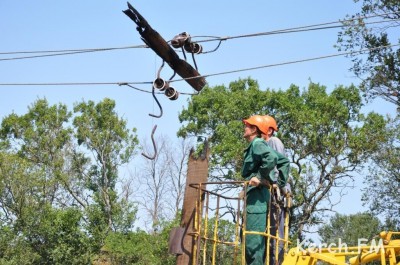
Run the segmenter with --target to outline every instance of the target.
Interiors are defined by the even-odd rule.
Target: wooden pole
[[[189,186],[189,184],[196,183],[202,183],[207,182],[208,174],[208,162],[209,150],[207,140],[204,146],[203,154],[198,157],[194,157],[194,152],[192,149],[189,156],[188,169],[182,213],[181,226],[185,229],[184,236],[182,242],[182,246],[183,254],[177,256],[176,265],[196,265],[196,263],[191,263],[192,261],[195,242],[196,239],[191,233],[199,231],[194,231],[194,227],[195,213],[196,203],[199,197],[199,191],[196,189]],[[202,193],[202,198],[204,197]]]

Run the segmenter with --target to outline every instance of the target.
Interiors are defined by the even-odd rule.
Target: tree
[[[342,194],[352,181],[357,172],[385,139],[386,135],[383,129],[386,123],[383,117],[372,112],[366,116],[360,113],[362,101],[359,91],[355,86],[337,87],[328,95],[325,87],[311,82],[308,89],[301,92],[299,88],[293,85],[285,91],[260,90],[256,81],[248,79],[230,83],[229,87],[217,86],[213,88],[207,87],[199,94],[190,99],[187,109],[183,109],[179,117],[184,124],[177,133],[182,136],[195,135],[206,135],[209,139],[211,151],[210,165],[213,176],[222,179],[240,179],[238,171],[242,164],[242,151],[247,145],[242,136],[243,130],[242,119],[254,114],[269,114],[276,117],[280,128],[279,136],[285,145],[292,165],[291,175],[293,190],[294,204],[291,210],[291,232],[301,239],[307,227],[320,223],[326,211],[331,210],[333,205],[339,201]],[[334,192],[339,194],[337,201],[332,201]]]
[[[126,214],[126,211],[130,212],[134,211],[133,206],[125,201],[119,203],[116,191],[116,183],[118,176],[118,167],[129,162],[132,159],[138,140],[135,134],[136,129],[129,130],[126,126],[127,122],[119,117],[115,111],[115,102],[107,98],[97,104],[92,101],[84,102],[75,105],[74,112],[79,114],[74,119],[73,124],[76,128],[76,136],[78,140],[78,144],[87,148],[91,152],[93,161],[89,173],[90,179],[88,182],[89,189],[93,192],[94,196],[95,205],[91,205],[90,216],[94,218],[95,223],[107,224],[109,230],[114,230],[130,228],[134,219],[134,215],[127,215],[130,218],[124,223],[116,222],[117,217]]]
[[[15,155],[0,153],[0,229],[3,235],[0,239],[0,264],[29,264],[33,263],[48,264],[80,264],[90,262],[90,240],[81,229],[82,212],[76,207],[59,209],[53,208],[40,191],[43,186],[41,171],[36,172],[32,171],[33,166],[28,162]]]
[[[354,63],[352,69],[355,74],[362,79],[361,88],[369,98],[380,97],[400,107],[400,49],[398,45],[400,39],[398,33],[400,13],[400,1],[366,0],[357,0],[353,2],[361,2],[361,12],[346,18],[352,19],[344,23],[343,31],[339,33],[338,42],[339,48],[348,51],[354,51],[366,48],[371,49],[365,57],[354,54],[351,57]],[[371,212],[375,214],[384,214],[389,222],[393,222],[395,226],[400,226],[400,213],[398,209],[400,202],[396,193],[400,186],[400,180],[398,167],[399,161],[399,124],[398,118],[389,120],[392,125],[388,128],[389,140],[380,147],[378,152],[371,161],[370,169],[365,181],[366,185],[363,201],[370,206]],[[371,17],[376,17],[375,21],[386,21],[386,24],[369,24]],[[392,45],[392,47],[381,48],[377,47]]]
[[[174,256],[168,254],[168,245],[169,233],[172,227],[176,227],[178,224],[178,217],[170,221],[159,223],[160,230],[158,232],[149,234],[142,230],[140,230],[133,232],[132,231],[125,234],[117,232],[112,232],[107,236],[105,245],[103,248],[103,255],[99,259],[99,263],[93,263],[96,264],[105,264],[100,262],[103,260],[109,260],[111,264],[130,264],[145,265],[149,264],[160,265],[172,265],[176,264]]]
[[[378,152],[372,157],[369,171],[365,179],[365,183],[366,185],[362,199],[365,204],[369,205],[371,212],[376,215],[384,215],[388,224],[393,223],[389,229],[400,229],[400,199],[398,195],[400,188],[400,133],[399,129],[400,116],[394,119],[390,119],[390,123],[386,129],[389,136],[388,141],[384,144],[380,146]]]
[[[159,224],[162,220],[174,218],[178,215],[183,198],[186,175],[186,164],[190,150],[188,141],[181,140],[176,146],[167,136],[161,135],[155,139],[157,154],[153,160],[148,159],[143,157],[142,167],[137,177],[137,181],[140,185],[140,199],[142,206],[147,212],[151,219],[152,230],[160,230]],[[151,148],[145,143],[142,149],[147,153],[155,152]]]
[[[318,233],[321,238],[321,242],[329,244],[334,242],[337,246],[339,238],[343,244],[344,242],[348,247],[353,246],[358,246],[359,242],[359,239],[366,239],[370,240],[381,232],[383,226],[380,221],[377,217],[369,213],[360,213],[348,215],[344,215],[336,213],[335,215],[331,217],[328,223],[323,225],[319,228]],[[367,243],[364,240],[363,243]]]
[[[184,195],[186,180],[187,167],[189,155],[192,145],[189,140],[183,139],[179,139],[177,144],[172,145],[166,154],[170,162],[169,165],[168,174],[170,181],[169,193],[171,197],[170,199],[173,203],[168,207],[172,213],[175,219],[180,213],[182,206]]]
[[[139,175],[138,181],[143,189],[140,193],[142,205],[150,217],[152,229],[151,230],[156,232],[159,228],[159,223],[165,216],[165,210],[168,203],[167,198],[168,195],[167,190],[168,181],[167,176],[168,161],[165,156],[168,143],[166,139],[167,138],[159,137],[156,140],[156,147],[157,153],[154,159],[143,158],[143,166]],[[149,147],[144,145],[143,149],[148,153]]]
[[[374,246],[378,246],[379,242],[379,237],[377,237],[382,230],[383,226],[378,218],[370,213],[365,212],[363,213],[359,213],[348,215],[335,214],[335,215],[331,217],[328,223],[321,226],[318,232],[321,238],[321,242],[334,247],[339,247],[342,251],[346,251],[346,246],[350,252],[350,247],[359,247],[363,244]],[[368,263],[371,265],[378,265],[383,264],[379,261],[373,261]]]
[[[71,115],[66,106],[61,104],[50,106],[46,99],[39,99],[30,107],[27,114],[19,116],[15,114],[11,114],[3,119],[0,134],[3,143],[6,147],[7,153],[16,155],[23,160],[23,164],[28,164],[32,171],[37,173],[38,189],[34,191],[36,197],[40,197],[39,203],[45,203],[56,204],[61,206],[71,204],[70,198],[59,196],[62,192],[63,186],[59,184],[69,183],[63,171],[67,166],[68,157],[71,157],[70,146],[72,134],[72,129],[64,127]]]
[[[350,56],[353,62],[352,70],[356,76],[362,79],[361,88],[367,97],[381,97],[386,100],[400,106],[400,47],[395,44],[399,42],[398,32],[400,13],[400,3],[395,0],[361,0],[354,0],[354,2],[362,2],[361,12],[351,16],[347,16],[346,20],[343,24],[343,30],[339,34],[337,43],[338,43],[339,50],[354,51]],[[362,56],[356,52],[362,49],[369,49],[367,56]],[[386,23],[370,23],[372,18],[376,19],[371,21],[386,21]]]
[[[29,264],[34,262],[44,264],[80,264],[90,261],[89,240],[81,230],[81,224],[82,214],[78,208],[72,207],[74,200],[67,188],[73,175],[65,174],[73,171],[69,166],[69,162],[73,160],[71,149],[72,130],[65,126],[71,115],[64,104],[50,106],[45,99],[38,99],[29,109],[27,114],[19,116],[15,114],[11,114],[3,119],[0,131],[0,227],[5,233],[7,237],[2,238],[0,260],[6,264]]]
[[[125,233],[132,228],[132,224],[135,219],[136,210],[133,205],[126,197],[118,196],[115,185],[118,175],[118,167],[131,159],[138,142],[133,131],[126,128],[126,121],[118,117],[114,110],[115,104],[112,100],[106,99],[96,105],[92,102],[77,104],[75,108],[74,130],[71,126],[72,113],[62,104],[50,106],[46,99],[39,99],[29,107],[28,111],[25,115],[10,114],[2,120],[0,131],[0,230],[6,235],[0,237],[0,264],[28,264],[32,263],[49,264],[88,264],[94,252],[100,250],[109,229]]]

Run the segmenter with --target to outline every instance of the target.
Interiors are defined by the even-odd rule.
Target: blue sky
[[[77,1],[23,0],[19,1],[1,0],[0,5],[0,53],[23,51],[55,50],[120,47],[139,45],[143,44],[133,22],[121,11],[127,8],[126,1],[93,0]],[[184,30],[193,36],[234,36],[336,21],[356,12],[359,6],[348,0],[336,1],[329,0],[267,1],[263,0],[247,1],[169,1],[139,0],[130,2],[167,41]],[[151,49],[132,49],[20,60],[0,60],[0,84],[11,83],[47,83],[149,82],[153,81],[161,61]],[[0,119],[11,113],[24,114],[32,103],[39,98],[46,98],[51,104],[64,103],[71,107],[75,102],[91,100],[98,101],[108,96],[116,101],[118,113],[128,120],[130,126],[138,129],[139,139],[148,138],[154,123],[158,125],[157,132],[174,137],[179,127],[178,113],[187,103],[187,96],[181,95],[177,101],[171,101],[162,95],[158,96],[165,113],[160,119],[148,117],[149,113],[158,113],[158,108],[150,94],[137,91],[125,86],[111,85],[85,86],[0,86]],[[199,71],[203,75],[323,56],[338,53],[334,46],[338,29],[325,30],[226,40],[216,52],[195,56]],[[286,89],[291,83],[305,88],[311,80],[332,89],[338,85],[348,85],[359,82],[349,70],[351,64],[349,59],[342,56],[322,60],[209,77],[207,81],[210,86],[225,84],[243,78],[251,77],[259,82],[261,88]],[[355,190],[339,207],[341,213],[357,212],[361,206],[353,202],[359,199],[360,193]],[[390,104],[377,100],[366,106],[364,110],[394,115],[395,107]],[[173,84],[178,91],[190,93],[194,90],[185,82],[177,82]],[[205,51],[214,49],[217,42],[203,44]],[[172,74],[166,65],[161,75],[167,79]],[[0,59],[22,56],[27,54],[0,55]],[[152,87],[147,84],[136,87],[150,91]]]

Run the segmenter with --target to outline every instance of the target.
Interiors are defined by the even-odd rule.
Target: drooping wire
[[[174,71],[172,75],[169,79],[169,82],[172,82],[172,80],[175,76],[176,75],[176,71]]]
[[[222,42],[223,41],[226,39],[220,39],[218,44],[214,49],[207,51],[203,51],[202,54],[205,54],[214,52],[218,50]]]
[[[154,138],[154,134],[157,128],[157,125],[154,125],[151,135],[152,142],[154,150],[154,152],[153,156],[150,156],[142,152],[142,155],[147,158],[151,160],[154,160],[156,158],[157,154],[157,148]]]
[[[158,115],[150,114],[148,115],[156,118],[160,118],[163,114],[163,109],[157,98],[155,94],[155,86],[153,82],[152,87],[152,95],[158,106],[160,111],[160,114]],[[165,61],[163,60],[161,65],[157,73],[157,79],[160,79],[160,74],[163,67],[164,67]]]
[[[184,57],[184,60],[187,61],[186,53],[183,46],[182,48],[181,46],[181,51]]]
[[[162,63],[157,72],[157,78],[160,78],[161,71],[163,68],[165,64],[165,62],[163,59]]]
[[[195,58],[194,53],[191,53],[193,62],[196,70],[198,70],[197,64]]]
[[[155,95],[155,89],[153,85],[152,87],[152,95],[158,106],[160,111],[160,114],[158,115],[148,113],[150,114],[148,115],[156,118],[160,118],[163,114],[163,109],[156,96]]]

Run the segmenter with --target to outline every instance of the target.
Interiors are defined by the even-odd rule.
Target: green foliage
[[[118,176],[118,167],[131,160],[138,142],[133,130],[127,130],[125,121],[119,118],[114,110],[115,104],[112,100],[106,99],[96,105],[92,102],[78,104],[75,109],[75,117],[76,135],[71,127],[72,113],[62,104],[50,106],[46,99],[38,99],[24,115],[11,114],[2,120],[0,134],[0,264],[89,264],[94,253],[97,253],[103,244],[109,230],[127,232],[131,229],[136,216],[136,206],[126,198],[118,197],[115,186]],[[98,155],[90,157],[91,152]]]
[[[82,216],[78,209],[71,208],[64,210],[56,210],[47,205],[29,213],[24,219],[24,223],[13,226],[2,226],[2,235],[0,239],[0,249],[2,249],[0,256],[0,260],[3,260],[7,264],[87,264],[90,260],[90,251],[88,251],[90,244],[90,240],[85,233],[81,231],[80,223]]]
[[[78,264],[87,263],[90,259],[90,252],[87,251],[90,244],[89,238],[82,231],[80,225],[82,214],[79,210],[72,208],[64,210],[55,210],[47,206],[42,212],[39,212],[36,218],[31,220],[31,223],[27,225],[26,237],[30,239],[30,243],[34,245],[34,249],[38,250],[42,258],[41,264]]]
[[[326,87],[311,82],[306,90],[301,91],[295,84],[291,86],[285,91],[277,91],[271,90],[261,91],[255,81],[248,79],[230,83],[228,88],[217,86],[213,88],[207,87],[201,94],[191,98],[188,107],[181,112],[180,120],[183,124],[179,131],[180,136],[199,135],[208,136],[212,155],[210,160],[212,167],[210,172],[217,172],[227,178],[238,177],[238,171],[242,164],[242,151],[247,144],[242,137],[243,131],[242,118],[248,117],[254,114],[268,114],[274,116],[278,122],[279,131],[278,135],[285,145],[288,156],[292,162],[291,179],[293,190],[294,204],[291,210],[291,223],[292,233],[297,232],[300,239],[305,226],[316,224],[322,220],[324,212],[321,206],[321,202],[331,203],[330,199],[333,191],[341,192],[340,187],[345,187],[351,184],[352,174],[361,169],[372,155],[386,139],[387,135],[384,129],[386,121],[382,116],[372,113],[361,115],[362,100],[358,87],[352,86],[347,87],[339,86],[328,93]]]
[[[73,124],[76,128],[76,136],[78,140],[78,144],[84,146],[94,154],[94,159],[96,163],[92,164],[89,174],[90,176],[89,189],[94,192],[94,198],[102,212],[109,229],[117,230],[121,225],[124,229],[132,227],[134,212],[133,207],[127,204],[123,205],[119,202],[116,194],[115,187],[118,175],[118,166],[129,162],[133,155],[138,142],[134,129],[131,131],[126,128],[126,121],[119,118],[114,109],[116,105],[114,101],[106,98],[101,102],[96,105],[93,101],[83,102],[75,105],[74,112],[79,114],[74,119]],[[121,223],[121,215],[129,216],[125,223]],[[126,215],[123,210],[128,210],[130,213]],[[115,218],[119,220],[116,223]]]
[[[41,188],[34,191],[36,196],[41,196],[41,200],[52,203],[58,190],[58,178],[61,177],[67,154],[67,147],[71,139],[72,129],[64,127],[71,115],[64,104],[49,106],[47,100],[43,99],[39,99],[30,107],[27,114],[19,116],[15,114],[11,114],[3,119],[0,131],[0,137],[4,143],[8,144],[7,152],[18,155],[22,160],[23,164],[30,163],[29,168],[35,175],[36,186]]]
[[[354,2],[362,2],[361,11],[354,15],[345,17],[350,21],[343,22],[343,31],[339,33],[338,40],[338,44],[339,50],[352,51],[358,51],[362,49],[370,49],[367,56],[362,56],[357,53],[352,53],[350,56],[353,62],[352,70],[358,77],[362,78],[361,88],[365,92],[365,96],[372,97],[378,96],[383,98],[388,101],[400,106],[400,88],[399,84],[400,76],[400,51],[399,47],[394,47],[378,48],[388,46],[398,43],[399,37],[396,30],[399,26],[398,20],[400,9],[400,5],[399,1],[393,0],[354,0]],[[379,16],[380,20],[386,20],[390,22],[385,24],[391,26],[385,26],[367,25],[372,20],[365,17]]]
[[[38,263],[40,256],[24,238],[18,237],[16,233],[8,226],[4,226],[0,225],[0,264],[9,265],[32,264]]]
[[[232,243],[236,241],[236,236],[240,237],[235,224],[227,220],[222,219],[218,219],[218,227],[215,226],[215,217],[213,217],[208,220],[207,224],[207,232],[206,236],[208,239],[206,242],[202,239],[203,249],[206,245],[206,252],[200,252],[201,258],[203,260],[205,255],[206,264],[212,264],[213,258],[215,259],[215,264],[221,264],[229,265],[233,264],[234,259],[235,255],[236,257],[237,264],[240,264],[241,258],[241,245],[236,246],[236,251],[233,245],[227,244],[225,243]],[[214,239],[219,240],[215,244],[215,252],[214,249]],[[203,219],[203,225],[205,222]]]
[[[25,211],[27,211],[34,206],[36,209],[39,202],[35,200],[35,196],[40,197],[40,190],[38,189],[42,184],[40,177],[40,171],[38,172],[30,169],[30,163],[14,154],[8,154],[4,152],[0,152],[0,192],[1,198],[0,205],[3,215],[0,215],[2,222],[9,223],[18,220],[26,216]]]
[[[101,102],[96,105],[93,101],[83,102],[75,105],[74,110],[75,113],[80,113],[80,115],[74,118],[73,124],[77,129],[77,135],[78,143],[84,145],[91,150],[95,152],[98,160],[113,163],[114,168],[106,168],[111,171],[118,165],[129,162],[134,153],[135,145],[137,145],[138,141],[137,137],[130,133],[136,133],[136,128],[131,131],[126,128],[127,121],[119,118],[114,109],[116,105],[114,101],[106,98]]]
[[[102,258],[108,260],[113,264],[130,264],[145,265],[149,264],[160,265],[172,265],[176,264],[176,257],[168,254],[168,247],[169,233],[172,227],[177,225],[177,219],[168,222],[164,222],[161,224],[162,230],[158,233],[149,234],[140,230],[135,232],[121,233],[116,233],[114,232],[109,234],[106,239],[106,243],[102,250],[103,254]]]
[[[372,245],[373,246],[378,246],[379,242],[379,238],[377,237],[382,230],[383,226],[378,218],[370,213],[365,212],[356,214],[346,215],[336,214],[330,218],[329,223],[322,225],[318,231],[321,238],[321,242],[327,245],[336,244],[331,246],[343,246],[341,247],[344,251],[346,247],[359,247],[360,244]],[[372,261],[367,264],[374,265],[380,265],[381,261]],[[370,240],[376,240],[373,242]],[[348,257],[346,261],[348,262]]]
[[[388,229],[400,229],[400,198],[397,193],[400,189],[400,135],[400,116],[394,119],[390,119],[389,125],[385,127],[386,133],[388,136],[387,142],[386,142],[380,146],[378,152],[374,154],[369,167],[370,171],[366,174],[365,183],[366,185],[364,189],[363,200],[365,204],[369,205],[371,212],[376,215],[384,215],[387,221]]]
[[[148,234],[143,231],[140,231],[135,233],[131,232],[127,234],[116,233],[112,233],[107,237],[106,244],[103,250],[103,252],[105,248],[111,260],[112,264],[155,264],[160,264],[158,257],[154,257],[153,248],[158,246],[153,245],[153,240],[152,236]]]
[[[370,240],[381,232],[382,227],[381,223],[377,217],[369,213],[358,213],[349,215],[336,214],[330,218],[329,223],[321,226],[318,232],[321,238],[321,241],[328,244],[332,243],[336,243],[338,246],[338,240],[340,239],[342,243],[346,243],[348,247],[353,246],[358,246],[359,239],[365,239]],[[367,243],[364,240],[363,243]]]
[[[68,111],[66,106],[61,104],[52,106],[49,106],[47,100],[43,99],[38,99],[29,109],[27,114],[20,116],[12,114],[3,119],[0,134],[3,139],[6,138],[11,142],[19,147],[19,154],[35,162],[41,162],[54,158],[49,158],[60,151],[69,140],[71,136],[71,130],[63,127],[72,114]]]

